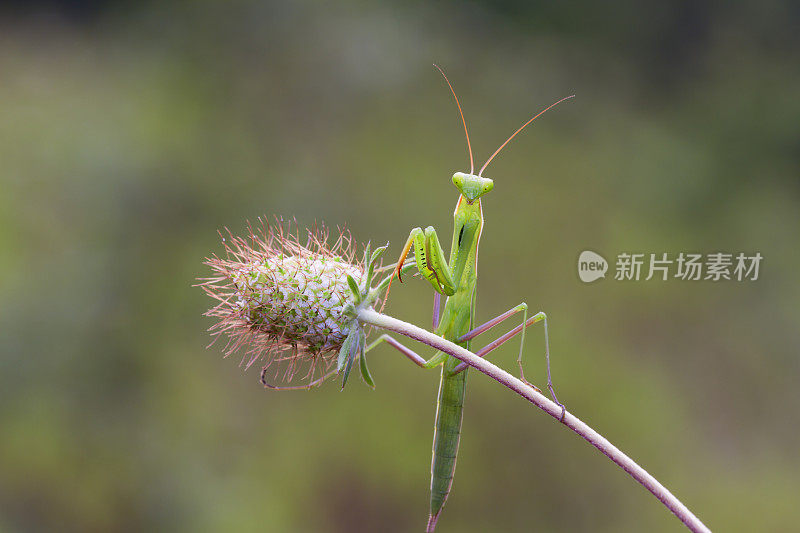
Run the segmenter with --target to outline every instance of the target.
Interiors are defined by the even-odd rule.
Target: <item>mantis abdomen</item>
[[[449,356],[442,368],[438,399],[433,447],[433,454],[431,470],[431,505],[430,520],[435,522],[449,494],[452,484],[461,431],[465,389],[466,371],[453,375],[452,372],[459,361]]]

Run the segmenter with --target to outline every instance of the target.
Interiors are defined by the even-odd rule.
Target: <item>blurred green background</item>
[[[396,256],[411,227],[435,225],[448,243],[457,193],[448,179],[468,162],[457,109],[433,62],[443,65],[460,96],[480,162],[530,115],[564,95],[577,94],[526,129],[487,169],[496,189],[485,198],[477,318],[484,321],[523,300],[549,314],[554,380],[565,405],[656,475],[715,531],[791,531],[799,526],[800,461],[798,228],[800,223],[800,12],[796,3],[744,1],[724,6],[703,2],[525,2],[496,2],[63,2],[10,3],[0,11],[0,531],[324,531],[421,531],[427,517],[430,453],[438,372],[424,372],[385,346],[370,356],[376,391],[357,381],[342,394],[333,382],[311,393],[274,394],[263,391],[255,368],[243,374],[236,357],[223,359],[221,345],[206,350],[209,298],[192,285],[206,255],[221,251],[216,229],[244,230],[245,220],[267,214],[348,226],[358,241],[391,242],[389,256]],[[653,497],[579,438],[496,383],[471,373],[454,491],[439,523],[439,531],[682,531],[682,526]],[[764,256],[758,282],[578,281],[575,260],[587,248],[613,261],[620,252],[759,252]],[[413,281],[394,288],[387,312],[424,326],[430,324],[431,292],[426,283]],[[527,376],[543,386],[542,331],[537,328],[527,338]],[[492,358],[514,370],[515,342]]]

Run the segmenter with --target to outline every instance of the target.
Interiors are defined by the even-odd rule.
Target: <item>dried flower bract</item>
[[[214,276],[198,280],[204,291],[219,302],[204,315],[220,319],[210,330],[214,336],[227,335],[226,356],[243,350],[242,363],[249,367],[260,359],[264,359],[264,369],[274,370],[275,378],[290,381],[300,370],[310,380],[315,380],[315,370],[328,371],[349,332],[350,319],[344,313],[344,306],[353,298],[346,279],[348,275],[360,284],[364,276],[364,268],[355,258],[355,249],[348,231],[340,231],[333,245],[328,244],[329,231],[323,226],[311,228],[301,240],[299,231],[281,220],[271,223],[259,218],[257,226],[249,224],[247,237],[234,236],[227,228],[221,235],[225,251],[224,257],[213,255],[204,261],[214,272]]]

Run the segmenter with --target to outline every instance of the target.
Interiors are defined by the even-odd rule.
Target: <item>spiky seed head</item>
[[[319,352],[340,347],[349,331],[342,312],[349,292],[346,280],[347,273],[356,278],[362,275],[361,270],[336,258],[279,255],[272,259],[246,266],[235,276],[233,283],[239,295],[235,303],[243,318],[251,326],[269,334],[282,336],[285,342],[301,345],[311,352]]]
[[[349,332],[352,318],[344,314],[344,307],[353,298],[346,279],[348,275],[360,283],[364,276],[364,267],[355,260],[355,250],[348,232],[341,230],[333,246],[327,244],[329,233],[325,227],[308,229],[302,242],[297,231],[281,221],[271,224],[259,218],[259,223],[254,227],[248,223],[248,235],[244,238],[235,236],[227,229],[223,237],[225,257],[211,256],[204,261],[215,272],[213,277],[200,279],[202,288],[219,303],[204,314],[220,320],[210,329],[213,335],[227,334],[226,356],[243,350],[242,363],[248,367],[260,359],[265,359],[265,369],[276,362],[275,376],[288,381],[305,365],[307,369],[305,375],[313,380],[316,368],[321,366],[323,373],[330,367]]]

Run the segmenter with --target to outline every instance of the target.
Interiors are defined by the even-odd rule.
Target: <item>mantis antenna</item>
[[[467,142],[470,161],[470,174],[473,174],[474,170],[474,163],[470,140],[466,123],[460,103],[451,83],[442,69],[438,65],[434,64],[433,65],[441,74],[444,78],[453,95],[458,108],[459,112],[465,132]],[[403,252],[401,259],[398,264],[390,279],[381,308],[381,313],[388,299],[388,297],[394,277],[396,274],[402,283],[402,280],[400,270],[402,267],[402,263],[410,247],[407,247]]]
[[[473,174],[474,170],[473,154],[472,153],[470,141],[466,123],[464,117],[459,101],[453,88],[447,77],[442,69],[438,65],[434,64],[434,67],[436,67],[442,75],[447,83],[453,95],[459,111],[461,117],[465,132],[468,148],[470,160],[470,174]]]
[[[487,166],[500,151],[519,133],[529,124],[541,115],[553,107],[562,102],[575,96],[574,94],[569,96],[565,97],[552,104],[534,116],[513,133],[488,159],[481,168],[478,174],[479,178]]]

